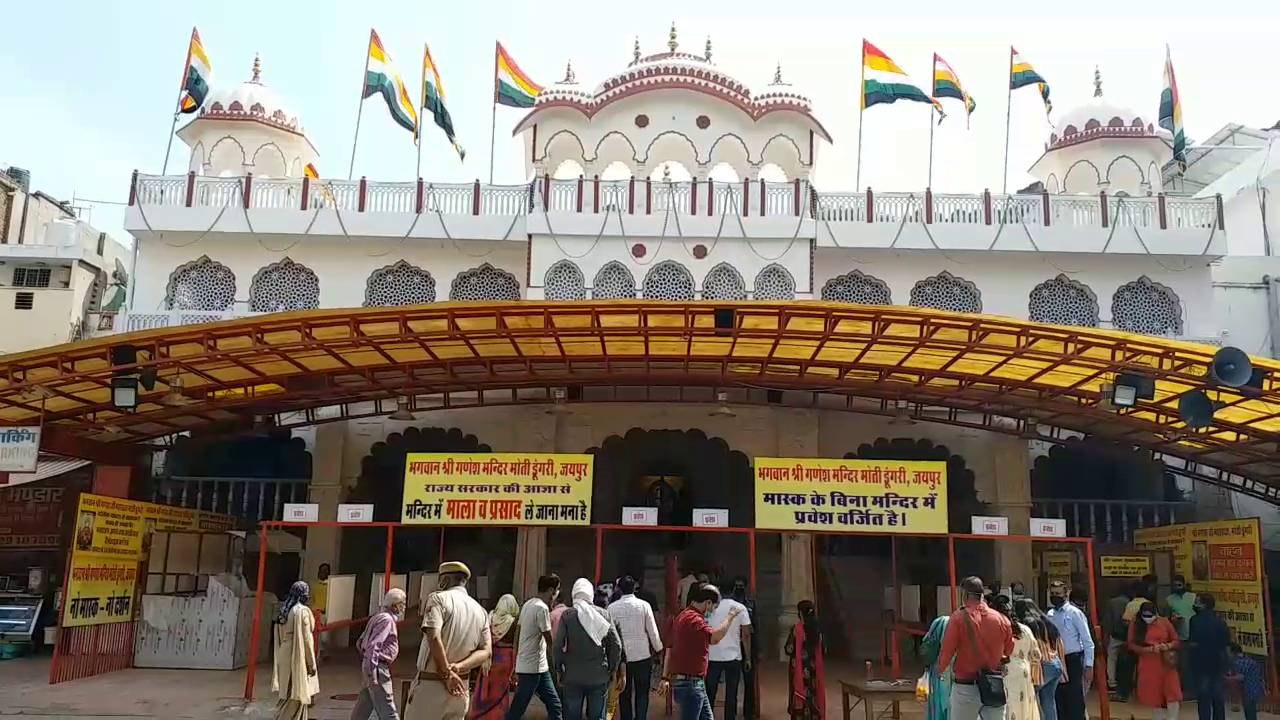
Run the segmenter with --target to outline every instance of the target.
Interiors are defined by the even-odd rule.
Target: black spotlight
[[[734,308],[716,308],[713,313],[714,319],[714,326],[717,334],[722,336],[731,335],[736,325],[736,312]]]
[[[1212,424],[1216,405],[1203,390],[1195,390],[1182,396],[1179,401],[1179,415],[1187,427],[1194,429],[1204,429]]]
[[[1210,376],[1216,383],[1230,387],[1241,387],[1249,384],[1253,376],[1253,367],[1246,353],[1235,347],[1224,347],[1216,352],[1210,365]]]

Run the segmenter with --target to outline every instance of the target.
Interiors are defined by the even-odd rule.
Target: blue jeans
[[[713,720],[712,709],[703,678],[675,679],[671,685],[674,698],[679,707],[679,720]]]
[[[609,684],[598,686],[588,686],[565,683],[562,688],[564,697],[564,720],[595,720],[606,720],[607,699]],[[586,716],[582,715],[584,700],[586,705]]]
[[[1196,697],[1199,720],[1225,720],[1225,689],[1222,676],[1218,674],[1202,674],[1195,675]]]
[[[1057,720],[1056,691],[1061,679],[1062,671],[1060,661],[1042,663],[1044,682],[1036,691],[1038,702],[1043,720]]]
[[[541,673],[516,673],[517,684],[511,704],[506,714],[506,720],[519,720],[523,716],[535,694],[547,710],[548,720],[562,720],[562,706],[549,671],[545,671]]]

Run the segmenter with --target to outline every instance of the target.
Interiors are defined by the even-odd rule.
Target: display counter
[[[3,647],[16,645],[29,646],[33,644],[33,637],[37,630],[38,622],[44,601],[43,597],[18,593],[0,592],[0,654],[11,656],[18,653]],[[26,652],[25,648],[20,652]]]

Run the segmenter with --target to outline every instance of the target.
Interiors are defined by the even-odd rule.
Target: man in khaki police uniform
[[[482,665],[491,656],[491,637],[487,614],[478,602],[467,593],[466,584],[471,575],[466,565],[460,562],[446,562],[439,566],[438,590],[430,594],[426,600],[422,627],[424,635],[416,663],[417,675],[412,683],[404,711],[404,720],[464,720],[469,710],[471,696],[468,677],[472,670]]]

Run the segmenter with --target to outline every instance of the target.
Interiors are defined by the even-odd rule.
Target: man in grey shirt
[[[602,610],[594,605],[594,589],[590,581],[582,577],[574,583],[571,594],[572,606],[564,612],[553,639],[551,666],[561,677],[563,711],[565,720],[582,720],[584,701],[587,707],[586,717],[592,720],[604,717],[609,686],[617,676],[622,657],[621,642],[613,625]]]

